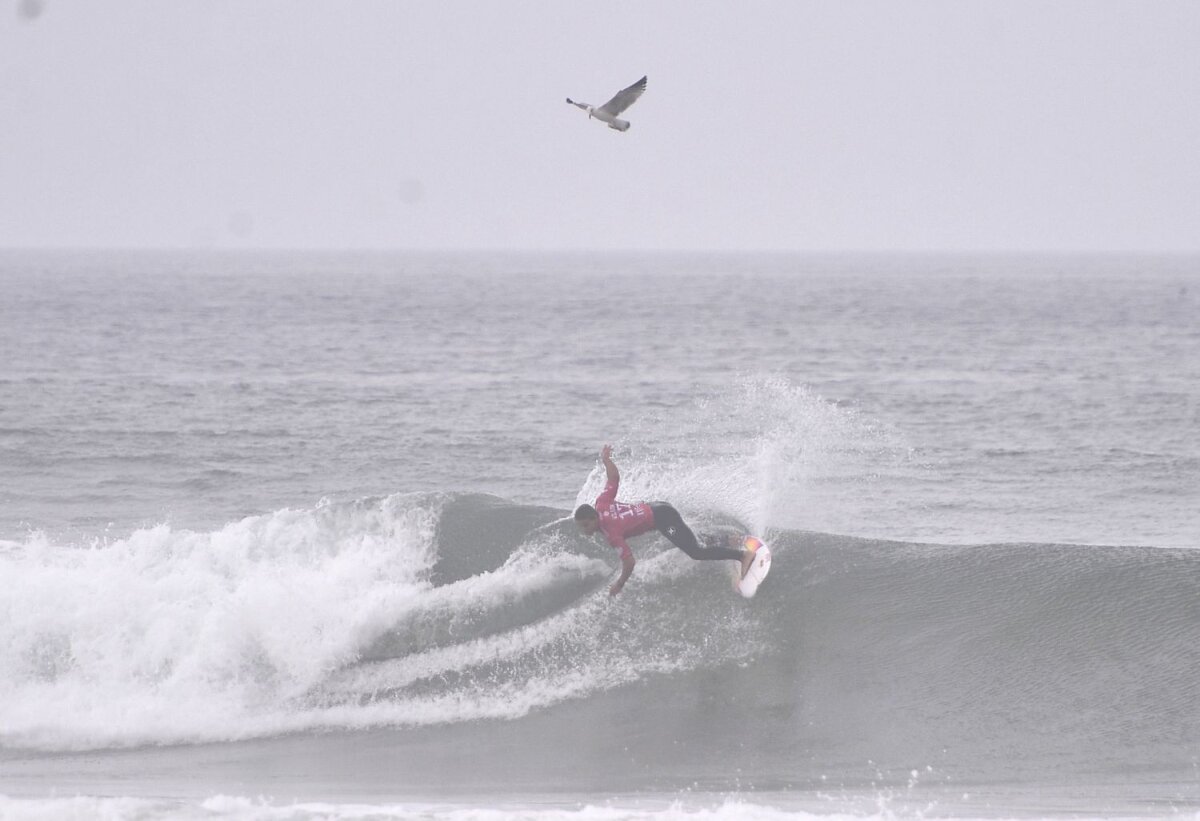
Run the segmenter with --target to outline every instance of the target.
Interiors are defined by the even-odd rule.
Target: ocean
[[[0,252],[0,818],[221,819],[400,818],[549,820],[1200,816],[1200,258],[1184,256],[74,252]],[[619,560],[603,541],[578,534],[569,513],[601,490],[605,442],[622,470],[621,499],[668,499],[699,532],[756,532],[773,545],[774,571],[752,601],[735,595],[726,563],[692,561],[656,534],[633,541],[638,567],[619,598],[606,595]]]

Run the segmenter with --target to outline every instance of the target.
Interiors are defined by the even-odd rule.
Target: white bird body
[[[607,124],[610,128],[623,132],[629,129],[631,125],[629,121],[621,119],[617,116],[634,103],[645,90],[648,77],[644,76],[640,80],[619,92],[610,100],[602,106],[596,107],[586,103],[576,102],[567,97],[566,102],[584,110],[588,112],[590,118],[595,118]]]

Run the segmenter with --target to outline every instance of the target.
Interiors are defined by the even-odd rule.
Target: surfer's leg
[[[667,539],[693,559],[698,560],[735,560],[741,562],[743,558],[743,551],[722,547],[701,548],[694,534],[682,519],[679,513],[669,504],[657,503],[652,506],[655,526]]]

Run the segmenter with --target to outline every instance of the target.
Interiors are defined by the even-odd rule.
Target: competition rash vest
[[[622,560],[632,559],[632,553],[625,539],[648,532],[655,527],[652,509],[648,503],[630,504],[616,501],[619,480],[609,482],[596,500],[595,507],[599,516],[599,527],[611,545],[620,551]]]

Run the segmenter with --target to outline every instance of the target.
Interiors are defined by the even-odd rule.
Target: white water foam
[[[377,614],[428,589],[439,498],[397,495],[380,501],[320,506],[312,510],[282,510],[232,523],[212,533],[198,533],[159,525],[106,544],[83,547],[53,545],[40,535],[0,551],[0,574],[7,580],[0,592],[0,744],[49,748],[82,748],[178,739],[231,737],[246,719],[264,714],[266,706],[304,691],[354,657],[381,629]]]
[[[180,532],[162,524],[108,544],[79,547],[50,545],[42,536],[0,549],[0,570],[9,582],[0,593],[0,746],[49,750],[79,750],[163,743],[237,740],[289,732],[516,718],[543,707],[640,679],[739,657],[755,650],[750,621],[736,612],[699,626],[681,610],[678,630],[659,631],[673,616],[662,591],[696,569],[672,550],[639,562],[639,585],[614,606],[605,593],[610,564],[568,551],[554,532],[536,531],[498,568],[437,587],[429,582],[443,497],[397,495],[385,499],[281,511],[236,522],[210,533]]]
[[[350,667],[334,676],[312,695],[320,708],[292,717],[304,725],[344,728],[429,724],[485,719],[515,719],[551,705],[614,688],[654,675],[684,671],[745,657],[759,650],[752,620],[735,609],[708,624],[689,626],[707,632],[705,641],[670,627],[668,598],[663,591],[697,568],[671,550],[642,560],[638,565],[638,593],[625,592],[620,603],[609,600],[605,585],[564,610],[521,627],[372,664]],[[607,564],[567,554],[554,561],[603,571],[601,579],[608,575]],[[497,575],[522,564],[525,559],[518,554]]]
[[[349,803],[313,802],[277,803],[264,798],[218,795],[199,801],[185,801],[123,797],[106,798],[94,797],[23,799],[0,796],[0,821],[66,821],[101,818],[111,821],[153,821],[166,818],[182,821],[334,821],[390,821],[394,819],[423,819],[427,821],[806,821],[810,820],[831,821],[924,817],[920,812],[894,811],[881,801],[869,811],[838,810],[822,811],[783,808],[760,802],[730,797],[707,801],[692,799],[645,799],[548,806],[545,798],[527,806],[508,798],[486,806],[445,803]]]

